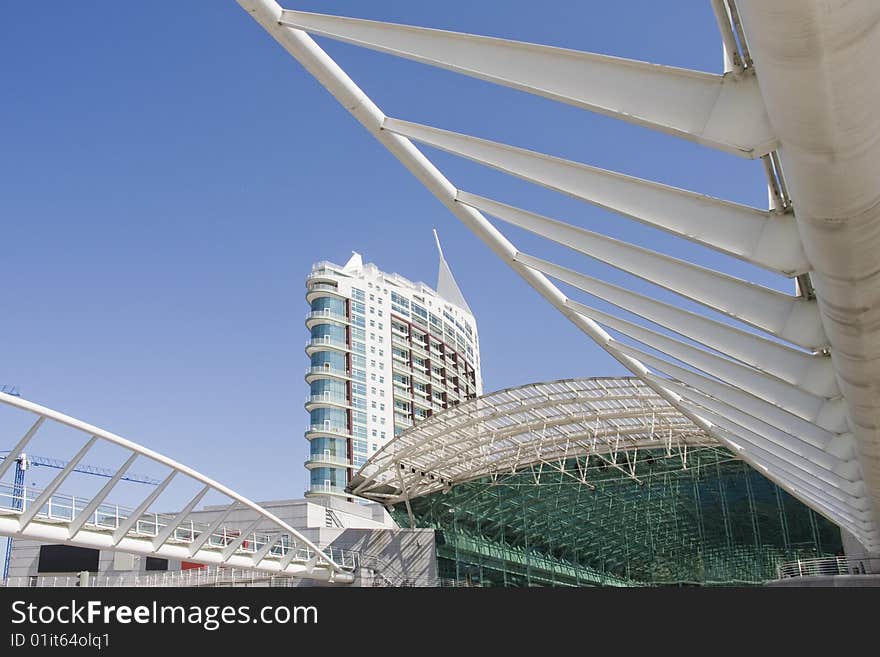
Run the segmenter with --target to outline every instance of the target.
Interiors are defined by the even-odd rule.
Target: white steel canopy
[[[873,0],[712,0],[724,50],[724,72],[714,74],[502,39],[282,9],[274,0],[237,1],[444,205],[558,311],[699,428],[724,444],[785,490],[852,533],[869,550],[880,550],[880,223],[880,121],[876,112],[880,83],[874,68],[880,52],[880,4]],[[770,209],[753,208],[506,144],[386,116],[307,33],[403,57],[593,111],[743,157],[761,158],[768,181]],[[783,280],[793,294],[603,235],[454,186],[413,143],[437,148],[597,206],[747,263]],[[486,217],[517,226],[637,277],[705,308],[705,314],[591,277],[516,248]],[[659,331],[568,297],[551,278],[653,324]]]
[[[0,483],[0,535],[152,556],[344,583],[352,583],[355,562],[352,554],[336,550],[321,549],[295,529],[270,512],[234,491],[196,471],[165,456],[98,427],[18,397],[0,393],[0,404],[27,412],[34,417],[34,422],[0,464],[0,481],[46,423],[74,429],[74,435],[86,440],[64,469],[42,490],[17,490],[14,486]],[[126,459],[96,494],[86,497],[63,494],[59,491],[71,473],[90,451],[102,443],[125,450]],[[135,461],[149,461],[165,470],[164,478],[133,510],[109,503],[108,498]],[[174,479],[188,481],[197,492],[177,514],[155,513],[151,511]],[[225,497],[227,507],[210,524],[192,521],[191,514],[208,493]],[[248,528],[228,528],[228,515],[241,510],[253,511],[257,517]]]
[[[686,468],[689,449],[721,446],[638,378],[590,378],[538,383],[497,391],[463,403],[427,419],[399,435],[368,460],[355,476],[349,488],[354,494],[389,505],[445,489],[477,478],[513,473],[530,466],[566,472],[565,461],[598,456],[606,466],[620,470],[622,475],[638,480],[639,450],[664,450],[669,457],[681,459]],[[581,483],[590,486],[587,464],[578,461],[577,476]]]

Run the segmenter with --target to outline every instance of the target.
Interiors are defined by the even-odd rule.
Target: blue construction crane
[[[25,489],[25,472],[32,466],[38,466],[63,469],[68,465],[67,461],[51,458],[29,455],[23,453],[15,458],[16,465],[11,506],[13,510],[21,510],[23,505]],[[115,470],[84,464],[78,464],[72,471],[90,475],[111,478],[115,475]],[[156,486],[161,481],[145,475],[127,474],[120,478],[126,481]],[[8,536],[3,572],[3,580],[7,580],[10,567],[13,539]],[[0,461],[10,457],[9,450],[0,452]]]

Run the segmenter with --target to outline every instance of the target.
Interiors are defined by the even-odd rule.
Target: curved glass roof
[[[622,476],[639,480],[639,450],[661,450],[667,457],[680,459],[681,467],[687,467],[688,451],[697,448],[719,448],[719,444],[639,379],[626,377],[573,379],[530,384],[487,394],[434,416],[397,436],[366,462],[353,478],[348,491],[387,505],[411,499],[483,477],[497,477],[530,467],[538,478],[545,470],[565,473],[575,481],[590,486],[590,469],[596,463],[619,471]],[[573,471],[564,465],[572,459],[577,466]]]

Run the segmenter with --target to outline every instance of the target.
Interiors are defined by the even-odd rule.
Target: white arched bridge
[[[867,550],[880,550],[880,184],[880,80],[873,69],[880,54],[880,4],[873,0],[712,0],[724,51],[724,72],[709,73],[509,40],[284,9],[272,0],[238,0],[240,5],[468,228],[557,310],[700,429],[724,444],[785,490],[853,534]],[[386,116],[308,34],[322,36],[445,69],[620,119],[744,158],[761,159],[768,182],[770,208],[750,207],[502,143]],[[633,244],[455,186],[414,144],[437,148],[597,206],[736,259],[788,282],[789,293]],[[518,250],[490,220],[489,216],[555,242],[675,294],[681,303],[669,303]],[[556,283],[590,295],[642,320],[637,322],[569,297]]]
[[[336,548],[319,548],[295,529],[259,505],[200,473],[167,457],[107,431],[40,405],[0,392],[0,404],[31,414],[33,422],[0,465],[0,535],[185,561],[347,584],[353,581],[353,571],[357,564],[356,555]],[[22,488],[1,481],[38,433],[50,424],[62,425],[81,438],[77,453],[42,490]],[[125,453],[124,459],[101,489],[93,495],[73,495],[62,492],[65,481],[93,450],[97,450],[103,445],[114,445]],[[109,501],[115,488],[135,463],[145,461],[164,471],[166,475],[133,507],[123,507]],[[167,515],[153,511],[172,482],[185,480],[196,492],[179,512]],[[190,515],[208,494],[227,499],[226,508],[211,523],[195,522]],[[246,528],[225,523],[230,514],[246,509],[256,514],[256,519]]]

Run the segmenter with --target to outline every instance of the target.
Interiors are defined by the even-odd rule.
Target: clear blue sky
[[[479,323],[487,391],[537,380],[623,373],[620,367],[552,310],[435,200],[233,1],[123,3],[95,0],[82,3],[9,3],[0,30],[0,251],[3,279],[0,383],[17,384],[25,397],[102,426],[190,464],[254,499],[300,497],[305,487],[304,340],[304,277],[317,259],[343,263],[353,249],[385,269],[434,284],[437,265],[430,229],[438,227],[447,257]],[[767,200],[760,165],[536,97],[337,43],[320,41],[387,114],[490,138],[763,207]],[[709,2],[529,0],[424,2],[297,1],[296,8],[507,37],[717,72],[721,65],[721,45]],[[719,259],[608,213],[438,153],[435,161],[459,187],[712,264]],[[583,258],[509,229],[518,247],[587,271],[605,271]],[[18,436],[9,434],[0,449],[8,449]]]

